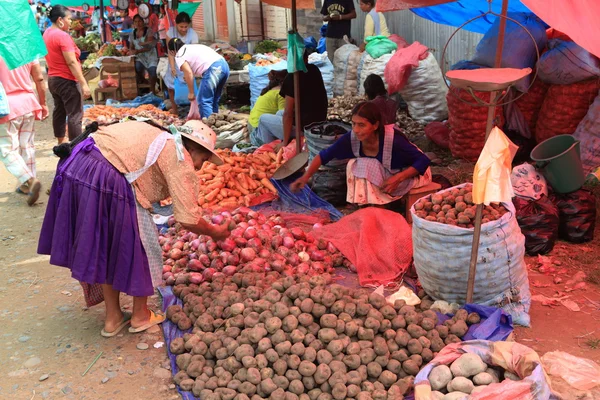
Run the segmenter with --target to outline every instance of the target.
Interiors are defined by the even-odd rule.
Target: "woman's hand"
[[[384,193],[390,194],[396,190],[396,189],[399,185],[405,179],[404,176],[400,174],[397,174],[390,177],[383,182],[381,189]]]
[[[303,175],[303,176],[299,178],[290,185],[290,190],[295,193],[303,189],[306,185],[308,181],[307,177]]]
[[[197,99],[196,98],[195,94],[190,92],[189,94],[188,92],[188,99],[189,101],[193,101]]]
[[[177,75],[177,70],[175,68],[171,68],[171,74],[173,77],[174,79]]]
[[[41,108],[42,108],[42,112],[41,119],[42,121],[46,119],[49,115],[49,111],[47,105],[42,105]]]
[[[230,233],[229,229],[228,228],[228,224],[223,224],[221,225],[211,225],[211,231],[209,235],[216,241],[221,241],[229,237]]]
[[[90,97],[91,95],[91,91],[87,83],[87,82],[83,84],[82,83],[81,87],[83,98],[86,99]]]

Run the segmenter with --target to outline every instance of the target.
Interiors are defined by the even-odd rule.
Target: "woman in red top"
[[[90,89],[83,75],[79,59],[81,53],[68,32],[71,22],[71,13],[66,7],[59,5],[49,8],[48,16],[53,25],[44,33],[43,38],[48,52],[46,59],[48,67],[48,86],[54,100],[55,105],[53,113],[53,128],[54,134],[60,144],[66,141],[65,132],[68,117],[68,134],[70,141],[82,133],[81,123],[83,115],[83,98],[90,97]]]

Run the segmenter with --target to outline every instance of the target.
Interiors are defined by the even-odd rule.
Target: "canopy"
[[[598,33],[598,26],[600,26],[600,0],[578,0],[574,1],[556,0],[508,0],[508,12],[520,12],[533,13],[550,26],[566,34],[579,45],[600,58],[600,37]],[[376,4],[377,11],[382,12],[409,9],[414,13],[422,17],[437,23],[453,26],[459,26],[471,19],[488,11],[489,5],[488,0],[379,0]],[[495,18],[483,17],[465,26],[465,30],[481,33],[485,33],[492,25]],[[494,12],[500,13],[503,0],[492,0],[492,8]]]
[[[38,59],[46,55],[47,51],[36,22],[35,18],[27,1],[19,0],[2,0],[0,3],[0,32],[0,55],[6,63],[9,69],[13,69]]]
[[[274,6],[286,8],[291,8],[291,0],[260,0],[264,3]],[[296,0],[296,9],[315,9],[315,4],[314,0]]]

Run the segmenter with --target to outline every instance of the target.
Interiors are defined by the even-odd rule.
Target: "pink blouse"
[[[31,76],[31,70],[34,63],[38,65],[37,61],[22,66],[12,70],[9,70],[3,59],[0,56],[0,80],[7,95],[10,111],[7,117],[0,119],[0,123],[5,123],[16,118],[32,112],[35,114],[36,119],[41,119],[41,106],[35,93]]]

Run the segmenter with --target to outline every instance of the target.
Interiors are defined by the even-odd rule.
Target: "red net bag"
[[[408,269],[412,261],[413,248],[411,228],[406,221],[400,214],[379,208],[370,207],[358,211],[342,218],[337,222],[322,227],[313,231],[314,236],[332,242],[356,267],[360,286],[372,286],[385,285],[401,278]]]
[[[540,111],[550,85],[537,78],[531,87],[528,92],[515,101],[516,104],[521,112],[529,127],[531,133],[534,137],[536,125]]]
[[[466,91],[451,87],[447,95],[448,111],[449,111],[448,124],[450,128],[449,145],[452,155],[456,158],[460,158],[475,162],[478,158],[484,146],[487,121],[487,108],[472,106],[476,101],[471,94]],[[495,125],[502,127],[505,121],[502,107],[496,107],[495,121]],[[486,102],[490,102],[490,93],[474,91],[474,95]],[[460,97],[460,99],[455,96],[455,94]],[[461,100],[465,100],[468,104]]]
[[[535,137],[538,143],[555,136],[563,134],[573,134],[579,123],[583,120],[600,89],[600,79],[593,79],[567,85],[551,85],[548,90],[537,120],[535,132]]]

